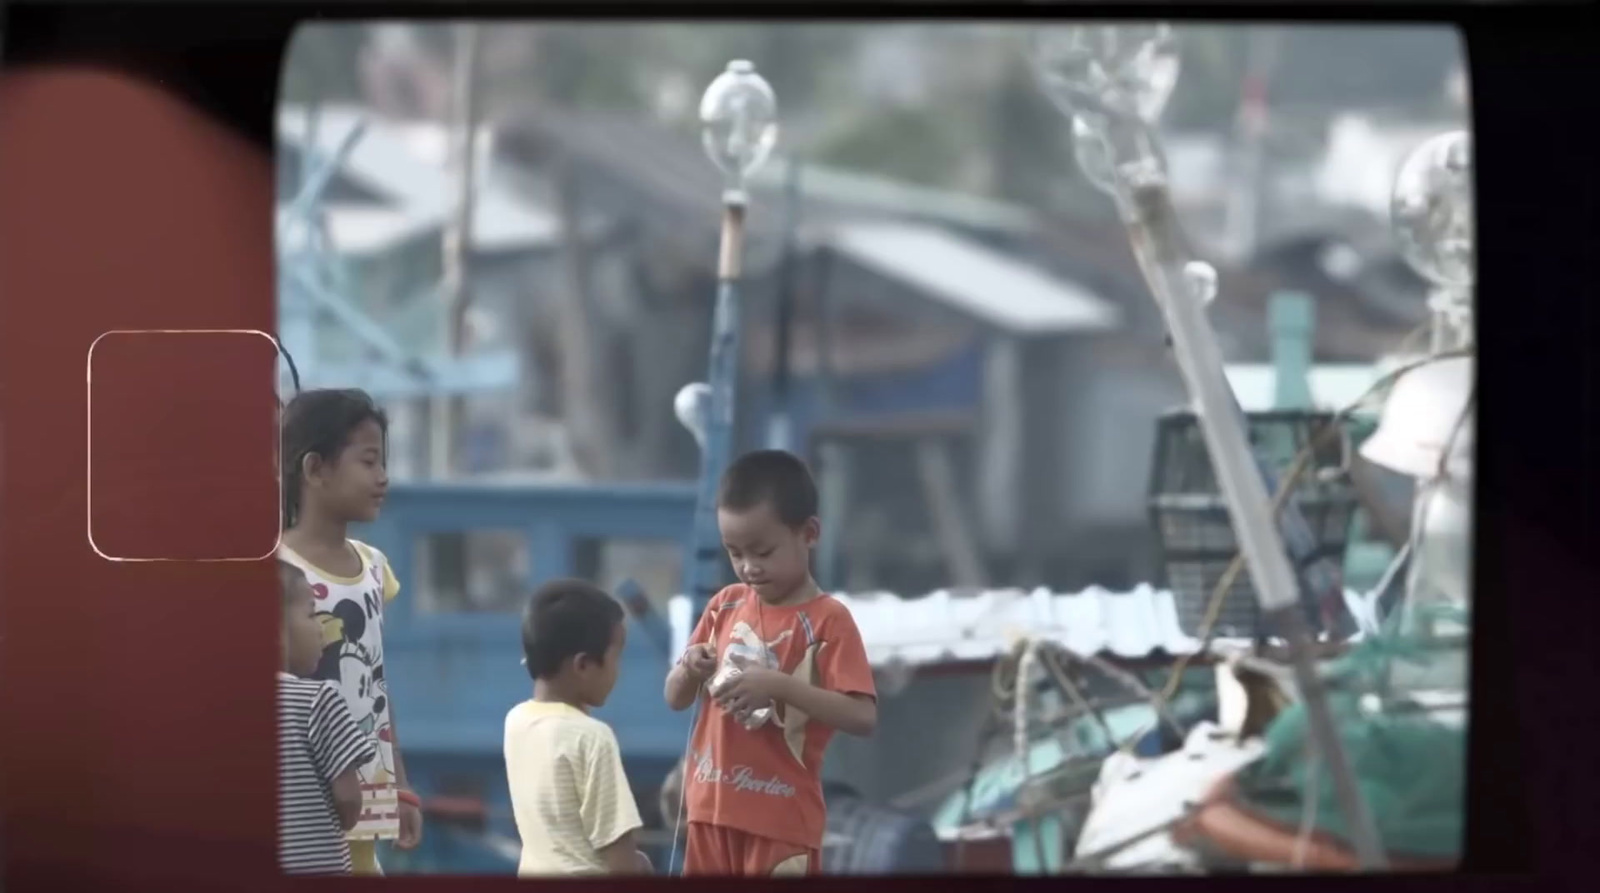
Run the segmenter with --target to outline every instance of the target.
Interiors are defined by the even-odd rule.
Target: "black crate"
[[[1180,626],[1187,635],[1199,636],[1213,590],[1238,550],[1238,543],[1194,413],[1178,410],[1159,419],[1148,506],[1160,551],[1161,584],[1174,592]],[[1316,555],[1329,557],[1341,568],[1357,499],[1348,478],[1339,472],[1347,442],[1335,433],[1319,444],[1310,467],[1297,482],[1293,497],[1318,544]],[[1279,411],[1249,414],[1248,434],[1252,447],[1280,477],[1287,472],[1296,454],[1333,420],[1332,414]],[[1260,639],[1269,633],[1262,628],[1255,588],[1247,567],[1235,578],[1211,633],[1219,637]],[[1311,591],[1301,590],[1307,620],[1314,632],[1326,631],[1324,617],[1342,614],[1342,606],[1318,606]]]

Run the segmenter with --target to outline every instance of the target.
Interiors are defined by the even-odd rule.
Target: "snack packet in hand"
[[[713,697],[719,696],[734,679],[742,672],[741,663],[763,665],[762,656],[753,649],[739,642],[734,642],[727,647],[717,670],[711,679],[708,686]],[[755,730],[772,719],[774,711],[770,703],[749,712],[741,723],[747,730]]]

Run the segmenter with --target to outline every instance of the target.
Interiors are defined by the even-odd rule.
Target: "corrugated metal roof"
[[[1077,654],[1140,658],[1160,652],[1173,655],[1196,652],[1200,643],[1181,631],[1172,593],[1143,585],[1119,594],[1097,586],[1075,593],[1011,589],[965,594],[940,591],[912,600],[885,593],[834,596],[848,606],[866,645],[869,661],[875,666],[930,664],[990,660],[1010,652],[1016,640],[1023,637],[1051,641]],[[674,639],[674,656],[686,648],[692,625],[692,608],[686,596],[674,597],[667,612]]]
[[[374,114],[355,107],[323,106],[317,112],[314,150],[328,158],[363,118],[368,123],[365,133],[353,146],[341,173],[403,205],[420,209],[446,207],[447,190],[443,169],[419,157]],[[280,107],[278,115],[278,138],[299,147],[306,146],[312,135],[309,117],[304,107]]]
[[[636,116],[612,112],[579,112],[551,105],[540,105],[502,115],[502,142],[509,157],[531,169],[539,167],[548,154],[565,154],[584,167],[633,185],[652,200],[664,204],[681,223],[678,229],[704,229],[714,234],[721,219],[722,177],[692,136],[642,121]],[[747,239],[774,234],[779,223],[776,215],[757,213],[746,219]]]
[[[800,183],[804,204],[801,238],[807,245],[830,244],[830,238],[864,239],[862,263],[874,260],[889,264],[888,274],[969,316],[1016,331],[1077,331],[1120,324],[1120,313],[1080,280],[1058,278],[1041,266],[1018,260],[940,227],[951,225],[1014,234],[1038,230],[1032,212],[991,199],[922,187],[872,175],[806,163]],[[626,183],[644,206],[660,206],[674,237],[694,246],[714,237],[720,214],[721,179],[691,134],[615,113],[583,112],[544,106],[506,114],[501,132],[507,154],[534,168],[554,146],[606,180]],[[787,159],[776,158],[752,175],[753,211],[746,219],[746,272],[752,276],[766,270],[779,258],[784,226],[783,207]],[[1074,268],[1097,271],[1105,262],[1097,250],[1077,256]],[[1120,246],[1124,266],[1132,266],[1125,239]]]
[[[1181,633],[1172,593],[1143,586],[1122,594],[1096,587],[1076,593],[1055,593],[1048,590],[997,590],[962,596],[943,591],[910,601],[892,595],[842,596],[861,630],[873,663],[921,664],[965,660],[986,660],[1010,651],[1015,640],[1023,637],[1053,641],[1077,654],[1107,653],[1124,658],[1144,657],[1158,651],[1176,654],[1194,652],[1200,643]]]
[[[969,227],[1029,233],[1038,225],[1030,209],[981,196],[913,184],[877,175],[837,168],[806,161],[802,166],[800,189],[806,200],[828,202],[860,212],[877,212],[888,215],[916,217]],[[792,159],[778,157],[751,174],[751,190],[767,192],[774,199],[784,192]]]
[[[930,226],[887,222],[834,225],[826,233],[823,240],[833,249],[877,273],[909,283],[959,313],[1012,332],[1039,333],[1110,329],[1120,321],[1119,309],[1079,285],[1051,275],[1033,265],[1004,256],[977,243]]]

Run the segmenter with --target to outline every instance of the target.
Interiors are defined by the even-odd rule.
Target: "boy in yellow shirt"
[[[504,753],[514,817],[523,846],[518,872],[521,877],[650,873],[649,863],[636,847],[635,833],[643,824],[623,770],[618,743],[610,727],[589,715],[589,710],[603,705],[615,685],[626,634],[622,605],[598,587],[580,580],[558,580],[542,586],[533,596],[522,620],[522,639],[526,666],[534,681],[533,698],[512,708],[505,721]]]

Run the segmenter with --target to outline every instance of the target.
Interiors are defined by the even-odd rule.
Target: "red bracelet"
[[[407,790],[397,790],[397,798],[400,802],[405,803],[420,809],[422,805],[420,799],[414,792]]]

